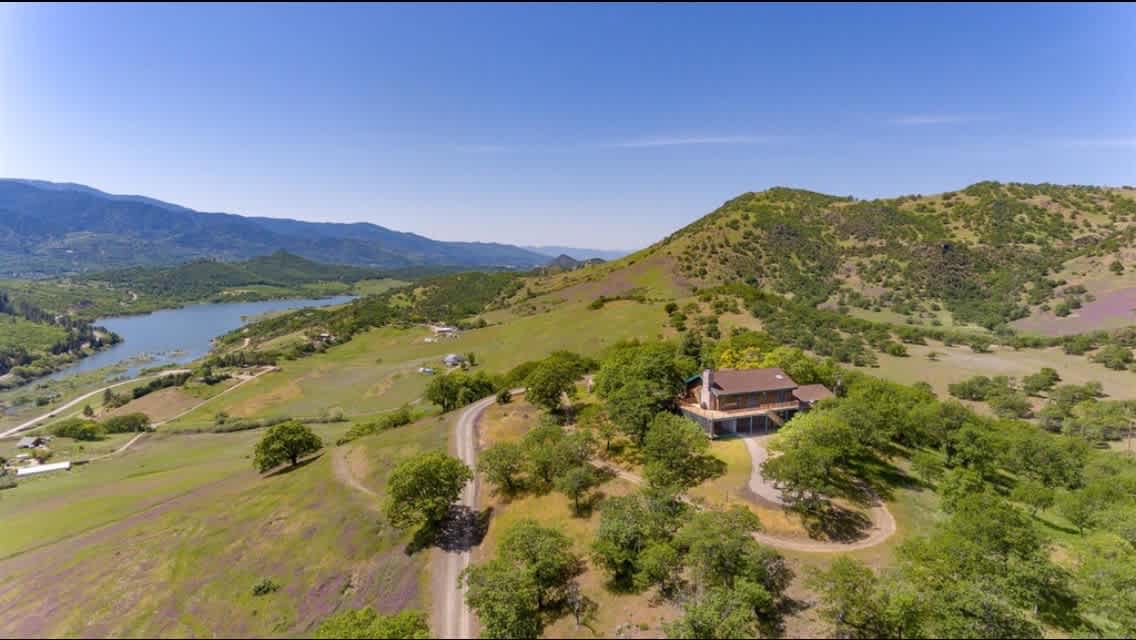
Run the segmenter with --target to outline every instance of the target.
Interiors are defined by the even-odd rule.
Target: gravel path
[[[751,474],[748,485],[750,490],[757,496],[778,506],[785,506],[783,492],[772,482],[764,478],[761,473],[762,464],[769,458],[766,444],[772,434],[743,438],[752,462]]]
[[[339,446],[334,448],[331,456],[333,469],[335,476],[339,481],[352,489],[374,498],[379,498],[378,494],[364,485],[355,475],[352,471],[349,458],[349,454],[351,450],[350,446]]]

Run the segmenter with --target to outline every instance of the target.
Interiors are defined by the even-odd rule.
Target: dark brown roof
[[[834,397],[833,393],[823,385],[819,384],[811,384],[798,387],[793,393],[796,398],[804,402],[813,403],[827,398]]]
[[[725,395],[797,388],[797,384],[779,368],[762,368],[760,369],[719,369],[713,371],[713,380],[712,391],[719,395]]]

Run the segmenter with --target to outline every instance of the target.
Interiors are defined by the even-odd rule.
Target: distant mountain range
[[[610,250],[594,249],[559,246],[523,246],[521,248],[550,257],[556,258],[562,255],[566,255],[579,261],[583,261],[594,258],[598,258],[604,260],[612,260],[617,259],[632,253],[632,251],[626,250]]]
[[[109,194],[83,185],[32,180],[0,179],[0,275],[31,276],[93,271],[143,265],[170,265],[197,259],[242,260],[283,250],[319,262],[392,269],[425,266],[447,266],[481,268],[530,268],[548,263],[548,255],[506,244],[469,242],[444,242],[367,223],[341,224],[240,216],[227,213],[205,213],[142,196]]]

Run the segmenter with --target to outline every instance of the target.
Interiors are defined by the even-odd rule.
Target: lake
[[[141,369],[169,364],[185,364],[206,355],[212,347],[211,339],[243,326],[252,318],[261,314],[305,307],[320,307],[345,303],[352,300],[354,296],[337,296],[321,299],[289,299],[254,302],[198,304],[175,309],[157,311],[150,314],[101,318],[94,323],[118,334],[123,342],[85,358],[70,366],[51,375],[51,380],[130,361],[126,376],[134,377]]]

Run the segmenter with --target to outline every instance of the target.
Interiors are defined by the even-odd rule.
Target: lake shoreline
[[[61,380],[67,376],[127,363],[126,375],[142,370],[143,359],[146,368],[188,363],[208,354],[213,347],[215,338],[245,325],[258,315],[311,307],[316,308],[349,302],[357,297],[351,293],[318,297],[276,297],[267,299],[227,301],[220,302],[211,300],[97,318],[91,325],[119,337],[119,341],[96,350],[50,371],[8,387],[6,391],[15,391],[43,381]],[[187,341],[193,344],[176,344]],[[140,331],[145,337],[140,341]]]

